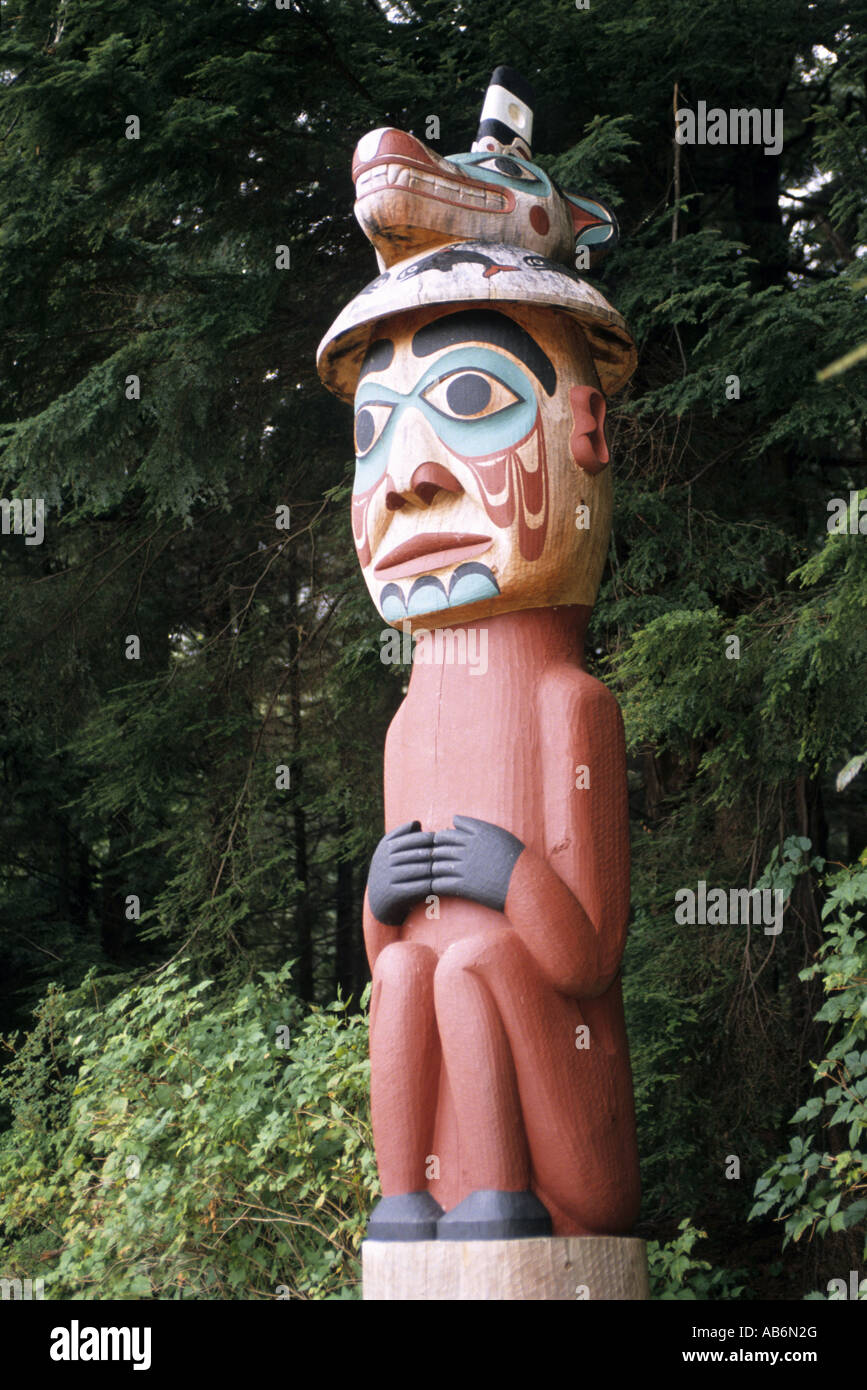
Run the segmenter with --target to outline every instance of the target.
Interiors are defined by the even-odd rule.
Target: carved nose
[[[390,156],[403,161],[407,160],[436,169],[439,163],[445,163],[414,136],[392,127],[381,127],[364,135],[359,142],[354,153],[352,164],[352,175],[353,181],[370,165],[386,160]]]
[[[398,510],[407,503],[416,507],[429,506],[440,490],[452,493],[460,493],[462,489],[461,485],[450,471],[442,465],[431,461],[423,463],[416,468],[411,478],[409,488],[403,491],[391,490],[386,494],[386,507],[390,510]]]

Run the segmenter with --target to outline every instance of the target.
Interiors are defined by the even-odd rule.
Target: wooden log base
[[[388,1242],[366,1240],[362,1246],[364,1301],[520,1301],[647,1300],[649,1292],[645,1241],[631,1237],[597,1236],[593,1237],[552,1237],[517,1240]]]

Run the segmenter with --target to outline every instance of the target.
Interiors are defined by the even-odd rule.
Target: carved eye
[[[393,403],[370,401],[360,407],[355,416],[355,447],[356,457],[360,458],[366,455],[380,438],[394,408]]]
[[[507,156],[494,156],[489,159],[479,162],[477,167],[490,169],[511,178],[528,180],[536,182],[536,176],[521,165],[518,161]]]
[[[459,369],[436,381],[423,392],[423,397],[441,414],[452,419],[475,420],[489,418],[507,409],[521,399],[508,386],[490,373],[477,370]]]

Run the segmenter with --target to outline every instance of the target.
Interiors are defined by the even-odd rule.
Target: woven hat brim
[[[549,308],[573,317],[582,325],[604,393],[611,396],[627,382],[637,365],[637,349],[622,317],[597,289],[568,268],[519,247],[483,242],[461,242],[426,251],[391,267],[362,290],[342,311],[323,338],[317,351],[317,367],[324,384],[344,401],[352,402],[365,353],[383,321],[408,311],[428,306],[458,306],[484,301],[493,306],[515,304]]]

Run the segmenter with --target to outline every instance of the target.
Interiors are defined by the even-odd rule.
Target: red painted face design
[[[356,391],[356,488],[351,503],[354,542],[371,596],[386,621],[395,623],[401,603],[409,614],[413,590],[421,591],[420,578],[436,576],[423,597],[451,595],[452,574],[472,560],[471,571],[488,574],[490,593],[468,602],[472,612],[497,613],[546,604],[592,603],[606,554],[612,494],[604,432],[604,395],[586,380],[593,372],[588,353],[568,322],[528,315],[525,322],[495,310],[459,308],[448,314],[406,320],[372,357]],[[442,613],[464,612],[460,601],[419,609],[417,597],[412,621],[443,623]]]
[[[544,429],[539,411],[530,433],[508,450],[482,457],[469,457],[457,455],[472,473],[480,489],[483,504],[490,519],[499,527],[508,528],[517,520],[519,553],[525,561],[537,561],[544,548],[548,526],[549,488]]]
[[[370,564],[372,555],[368,531],[368,510],[372,499],[377,490],[383,485],[387,488],[391,485],[387,473],[384,478],[378,479],[374,485],[362,493],[353,494],[351,502],[351,520],[354,540],[362,569]]]
[[[544,429],[539,411],[532,428],[524,438],[505,451],[479,457],[455,455],[470,471],[477,482],[486,513],[498,528],[508,529],[517,521],[518,552],[525,561],[536,561],[543,552],[548,528],[550,494]],[[371,501],[379,488],[394,492],[394,485],[387,473],[365,492],[353,495],[351,507],[353,535],[361,566],[365,568],[371,562],[372,554],[368,526],[368,514]]]

